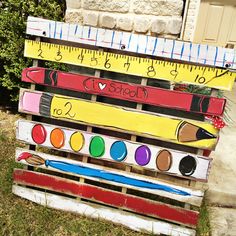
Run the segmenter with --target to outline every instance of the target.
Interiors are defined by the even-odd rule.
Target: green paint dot
[[[90,143],[89,150],[91,156],[96,157],[100,157],[104,154],[105,150],[105,143],[103,138],[99,136],[94,136],[91,141]]]

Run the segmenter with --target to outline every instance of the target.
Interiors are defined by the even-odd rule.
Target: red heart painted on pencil
[[[106,86],[106,84],[98,83],[100,90],[103,90]]]

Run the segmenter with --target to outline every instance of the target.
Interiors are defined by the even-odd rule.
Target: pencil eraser
[[[43,94],[39,93],[25,91],[23,94],[21,106],[21,109],[24,111],[40,114],[39,113],[40,102],[41,96]]]

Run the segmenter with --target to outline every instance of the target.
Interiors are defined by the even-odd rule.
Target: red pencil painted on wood
[[[65,193],[66,194],[80,197],[116,207],[120,207],[138,213],[148,215],[170,221],[187,225],[195,228],[197,223],[198,217],[198,212],[193,211],[161,203],[138,197],[117,192],[99,187],[77,182],[59,177],[49,175],[41,173],[28,171],[27,170],[15,169],[13,175],[14,183],[21,184],[36,187],[43,188],[57,192]]]
[[[100,95],[115,98],[153,105],[163,107],[205,114],[208,115],[220,116],[223,114],[226,101],[227,100],[219,98],[193,94],[176,91],[172,91],[148,86],[144,86],[123,82],[83,75],[63,72],[37,67],[25,68],[22,73],[22,81],[45,85],[76,91]]]

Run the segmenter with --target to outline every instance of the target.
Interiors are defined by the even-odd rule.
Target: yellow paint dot
[[[84,144],[84,138],[83,134],[80,133],[80,132],[76,132],[72,134],[70,138],[70,145],[73,151],[77,152],[81,150]]]

